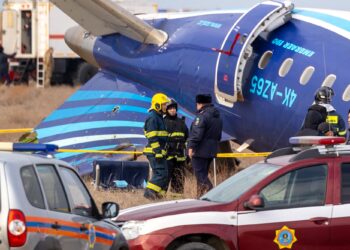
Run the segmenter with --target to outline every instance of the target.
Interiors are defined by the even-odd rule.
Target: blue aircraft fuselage
[[[276,1],[268,1],[257,5],[246,11],[223,11],[180,13],[164,13],[140,16],[149,24],[142,23],[144,28],[150,27],[167,34],[168,40],[163,45],[152,45],[132,40],[127,26],[121,26],[121,32],[108,35],[94,36],[81,27],[74,27],[67,31],[65,38],[71,48],[89,62],[99,66],[101,70],[62,105],[35,128],[40,142],[56,144],[61,148],[91,150],[134,150],[141,151],[146,143],[143,128],[152,97],[156,92],[163,92],[179,102],[179,115],[187,117],[188,126],[195,116],[195,95],[199,93],[210,93],[214,98],[214,103],[221,112],[224,122],[223,140],[234,139],[241,143],[248,139],[254,139],[251,149],[258,151],[269,151],[288,145],[288,139],[296,134],[301,127],[308,108],[313,103],[316,90],[323,85],[333,87],[335,94],[332,104],[343,117],[347,116],[350,98],[350,79],[347,68],[350,52],[350,21],[348,12],[324,10],[295,10],[291,12],[294,6]],[[79,167],[79,172],[83,174],[91,172],[93,161],[105,159],[104,155],[79,152],[56,153],[55,156]],[[73,3],[60,2],[69,15]],[[244,101],[236,101],[239,88],[243,91]],[[108,159],[130,159],[123,155],[108,156]],[[143,29],[138,29],[139,35]]]
[[[252,149],[268,151],[288,144],[288,138],[296,134],[300,128],[308,108],[313,102],[314,94],[328,76],[328,80],[336,77],[333,87],[335,91],[335,97],[333,103],[338,112],[345,117],[349,107],[342,97],[343,93],[350,81],[347,70],[348,56],[350,52],[349,39],[338,33],[314,23],[304,21],[294,17],[292,20],[263,37],[258,37],[252,45],[253,53],[247,65],[243,81],[243,92],[245,100],[241,102],[236,102],[232,108],[216,103],[224,119],[224,131],[240,142],[250,138],[255,138]],[[184,107],[195,113],[195,95],[199,93],[209,93],[215,96],[214,87],[217,62],[219,54],[215,49],[220,49],[226,37],[233,25],[241,15],[240,13],[214,13],[209,14],[170,19],[164,18],[148,20],[151,25],[166,32],[169,37],[168,41],[160,47],[153,45],[145,45],[118,34],[98,38],[94,47],[94,55],[101,68],[136,82],[156,92],[163,92],[174,98]],[[350,24],[350,21],[310,11],[296,10],[293,15],[309,17],[326,22],[334,21],[333,25],[347,31],[344,23]],[[302,73],[309,67],[314,67],[314,72],[305,86],[300,84]],[[267,51],[271,51],[272,56],[265,68],[261,69],[258,65],[261,58]],[[280,74],[282,63],[288,59],[292,64],[289,71],[285,76]],[[233,80],[234,68],[228,69],[227,84],[233,86]],[[237,54],[233,46],[232,60],[237,60]],[[227,40],[228,46],[233,42],[234,36]]]

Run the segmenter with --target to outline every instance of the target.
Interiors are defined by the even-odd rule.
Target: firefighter
[[[212,99],[210,94],[201,94],[196,96],[197,110],[197,115],[191,126],[188,142],[188,154],[191,159],[192,166],[197,180],[197,196],[199,197],[212,188],[213,186],[208,176],[209,167],[218,150],[218,144],[221,139],[221,136],[223,124],[219,110],[215,108],[211,103]]]
[[[342,117],[337,113],[335,108],[331,105],[332,97],[334,96],[334,92],[332,88],[324,86],[319,89],[316,94],[315,99],[316,103],[321,106],[325,108],[327,113],[326,120],[323,122],[318,126],[318,130],[321,135],[330,136],[341,136],[346,137],[346,126],[344,121]]]
[[[315,98],[315,103],[309,108],[303,124],[301,130],[297,135],[306,135],[335,136],[346,136],[346,130],[345,123],[342,117],[337,113],[335,108],[331,105],[332,97],[334,96],[334,92],[332,88],[325,86],[323,86],[316,91]]]
[[[177,103],[173,100],[167,105],[167,110],[165,119],[165,123],[168,134],[168,140],[166,145],[167,155],[167,163],[169,171],[169,179],[171,187],[171,191],[176,193],[183,194],[184,192],[184,179],[185,163],[186,159],[185,150],[186,146],[185,146],[188,135],[188,129],[185,123],[185,117],[179,118],[177,114],[178,107]]]
[[[166,95],[161,93],[157,93],[152,97],[151,106],[149,110],[149,114],[145,122],[144,129],[145,135],[148,140],[148,143],[145,148],[144,153],[148,159],[153,172],[152,177],[145,187],[144,197],[151,200],[161,199],[165,194],[169,181],[168,170],[166,158],[166,154],[165,147],[167,140],[168,136],[168,132],[166,131],[165,124],[163,119],[163,115],[166,111],[166,106],[170,101]]]

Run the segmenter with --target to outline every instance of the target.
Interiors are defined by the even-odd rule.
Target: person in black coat
[[[8,59],[16,55],[15,54],[15,53],[11,55],[8,55],[4,53],[4,49],[0,44],[0,81],[3,81],[4,79],[6,85],[8,85],[12,82],[11,81],[8,70],[9,70],[9,66]]]
[[[168,139],[166,144],[167,158],[167,162],[169,173],[169,179],[171,187],[171,191],[177,193],[182,194],[184,193],[185,169],[185,165],[186,157],[185,153],[186,145],[186,141],[188,137],[188,129],[186,125],[184,117],[179,118],[177,114],[178,106],[176,102],[173,99],[168,105],[166,115],[164,120],[165,122],[166,129],[168,133]]]
[[[188,154],[191,159],[192,166],[197,180],[197,196],[200,197],[206,192],[210,190],[213,186],[208,177],[209,166],[216,155],[218,151],[218,145],[221,139],[223,123],[219,110],[211,103],[212,99],[210,94],[201,94],[196,96],[197,110],[197,115],[191,126],[188,142]]]

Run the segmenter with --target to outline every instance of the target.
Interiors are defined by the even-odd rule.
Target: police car
[[[263,249],[300,249],[315,250],[330,249],[335,250],[350,249],[350,146],[333,144],[344,143],[344,138],[334,137],[293,137],[290,141],[298,146],[277,150],[264,160],[247,168],[228,179],[197,200],[186,200],[166,202],[148,205],[122,210],[116,221],[122,226],[122,230],[129,243],[130,249],[157,249],[178,250],[201,249],[207,250],[218,249],[235,249],[240,250]],[[310,144],[318,144],[318,146],[306,146]]]
[[[103,203],[101,216],[94,201],[76,171],[65,162],[38,155],[13,152],[0,152],[0,249],[23,249],[27,250],[36,249],[107,249],[128,249],[127,242],[118,228],[113,222],[107,220],[107,218],[115,217],[119,211],[118,205],[111,202]],[[49,152],[55,149],[56,145],[34,144],[22,144],[0,143],[0,150],[13,151],[40,151]]]

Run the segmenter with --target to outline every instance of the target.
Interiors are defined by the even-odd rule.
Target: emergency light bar
[[[10,151],[29,152],[36,152],[40,151],[43,152],[53,152],[57,150],[58,148],[58,146],[53,144],[47,144],[27,143],[18,143],[4,142],[0,142],[0,151]]]
[[[333,145],[340,144],[345,142],[345,138],[344,137],[326,136],[300,136],[298,137],[291,137],[289,140],[290,144],[297,145]]]

